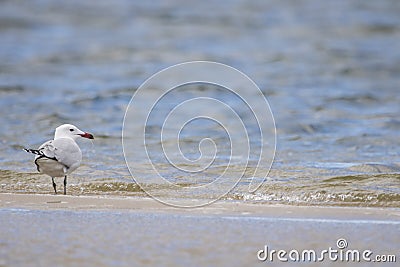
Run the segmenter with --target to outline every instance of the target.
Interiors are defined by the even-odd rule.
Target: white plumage
[[[25,151],[35,154],[35,163],[39,172],[49,175],[52,179],[53,187],[56,194],[57,194],[56,185],[54,181],[54,177],[64,177],[64,194],[66,194],[67,175],[68,175],[80,166],[82,159],[82,153],[75,140],[80,137],[91,139],[94,139],[92,134],[87,133],[80,130],[75,126],[70,124],[65,124],[56,128],[54,139],[46,142],[37,149],[25,149]]]

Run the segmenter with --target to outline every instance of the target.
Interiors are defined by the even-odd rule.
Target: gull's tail
[[[34,155],[44,156],[43,152],[39,150],[35,149],[28,149],[24,148],[23,150],[29,153],[36,154]]]

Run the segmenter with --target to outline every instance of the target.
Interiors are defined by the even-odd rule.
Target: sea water
[[[121,141],[124,114],[131,98],[139,86],[154,73],[177,63],[194,60],[210,60],[230,65],[247,74],[258,86],[268,100],[275,119],[277,139],[275,159],[267,179],[256,192],[247,192],[248,180],[243,180],[223,198],[266,203],[400,207],[400,137],[400,93],[400,49],[400,6],[398,1],[264,1],[232,1],[224,2],[204,1],[189,4],[183,1],[137,2],[122,1],[101,1],[96,3],[76,1],[61,2],[43,1],[2,1],[0,11],[0,192],[52,193],[50,178],[36,174],[33,156],[21,151],[23,147],[35,148],[53,137],[55,127],[69,122],[95,135],[94,143],[79,141],[83,154],[83,165],[69,178],[69,194],[90,194],[145,195],[126,168]],[[225,133],[213,124],[199,121],[180,141],[189,158],[196,159],[198,155],[199,136],[226,141]],[[212,97],[220,94],[214,87],[194,86],[188,91],[181,91],[180,96],[184,99],[199,95]],[[191,186],[199,183],[178,172],[173,166],[163,165],[163,170],[171,181]],[[146,186],[156,189],[159,195],[175,197],[176,192],[158,185],[149,174]],[[219,159],[229,156],[227,144],[221,142]],[[234,103],[235,99],[229,95],[224,95],[225,103]],[[161,108],[170,108],[173,102],[161,102]],[[258,167],[268,174],[269,163]],[[158,142],[159,136],[150,136],[150,141]],[[206,193],[192,198],[210,198]],[[154,88],[154,94],[165,88]]]

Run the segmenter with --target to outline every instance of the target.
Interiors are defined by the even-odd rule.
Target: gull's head
[[[55,135],[54,139],[63,138],[69,138],[75,140],[79,137],[81,137],[90,139],[94,139],[93,135],[89,133],[85,132],[82,131],[75,126],[70,124],[64,124],[56,128]]]

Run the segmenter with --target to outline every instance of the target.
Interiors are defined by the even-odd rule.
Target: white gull
[[[66,193],[67,176],[80,166],[82,158],[82,153],[75,140],[80,137],[91,139],[94,139],[93,135],[82,131],[75,126],[70,124],[65,124],[56,128],[55,133],[54,140],[50,140],[41,145],[38,149],[23,149],[38,156],[35,157],[35,163],[39,172],[49,175],[52,179],[52,183],[56,195],[57,194],[56,185],[54,181],[54,177],[64,177],[64,196]]]

